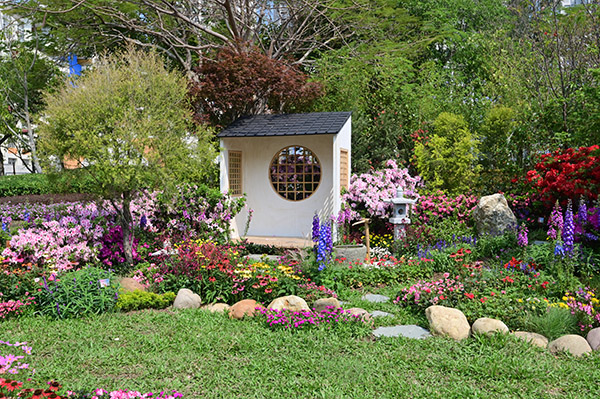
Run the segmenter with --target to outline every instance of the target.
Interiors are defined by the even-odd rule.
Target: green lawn
[[[182,311],[145,311],[128,314],[107,314],[99,317],[64,321],[51,321],[41,318],[17,319],[0,324],[0,340],[27,341],[33,346],[33,365],[37,370],[37,380],[58,379],[67,389],[135,389],[145,392],[175,389],[183,393],[185,398],[499,398],[594,398],[600,396],[600,357],[598,353],[579,359],[564,355],[557,357],[509,337],[473,338],[460,343],[438,337],[420,341],[397,338],[373,341],[340,336],[327,331],[274,332],[254,322],[229,320],[226,316],[197,310]]]

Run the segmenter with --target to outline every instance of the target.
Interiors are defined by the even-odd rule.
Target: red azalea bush
[[[597,199],[600,186],[600,145],[594,145],[589,147],[569,148],[564,150],[560,149],[550,153],[542,155],[541,160],[536,165],[534,169],[527,172],[527,179],[539,192],[550,207],[557,200],[564,202],[570,198],[584,197],[593,200]]]

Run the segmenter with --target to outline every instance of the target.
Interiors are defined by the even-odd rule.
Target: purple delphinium
[[[574,245],[574,219],[572,209],[572,204],[570,199],[565,212],[564,219],[564,226],[562,232],[562,238],[565,254],[566,252],[569,256],[572,254]]]
[[[318,214],[315,213],[312,224],[312,241],[316,244],[319,240],[319,236],[320,222]]]
[[[518,231],[517,238],[517,244],[521,247],[526,247],[528,244],[528,229],[526,225],[522,224],[519,229]]]
[[[549,227],[547,235],[550,239],[555,240],[559,237],[562,231],[563,227],[563,218],[561,209],[557,200],[553,209],[548,222]]]
[[[320,229],[319,234],[319,238],[317,248],[317,256],[318,270],[321,271],[324,269],[331,255],[333,245],[332,244],[331,229],[328,224],[323,224]]]

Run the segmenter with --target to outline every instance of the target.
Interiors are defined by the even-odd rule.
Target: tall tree
[[[269,112],[277,113],[305,110],[321,93],[321,84],[308,81],[308,76],[293,65],[268,57],[258,49],[251,49],[241,54],[225,47],[217,53],[216,60],[206,60],[197,70],[199,81],[193,83],[191,91],[199,118],[210,122],[216,126],[226,126],[240,116],[259,114]]]
[[[229,47],[240,53],[247,51],[249,46],[259,47],[265,55],[274,59],[293,58],[299,64],[307,63],[316,51],[327,49],[352,34],[332,16],[331,11],[338,15],[345,9],[335,0],[182,0],[178,1],[156,0],[133,0],[123,1],[93,0],[2,0],[5,7],[30,16],[35,23],[44,23],[51,42],[64,50],[83,52],[87,49],[113,45],[119,42],[127,42],[155,48],[165,54],[190,74],[207,50],[224,47]]]
[[[37,154],[35,127],[32,115],[41,110],[44,104],[41,92],[50,86],[59,72],[54,63],[40,51],[37,33],[35,27],[23,37],[19,37],[16,33],[17,24],[23,21],[14,20],[12,24],[7,25],[0,33],[0,107],[4,108],[0,116],[0,144],[10,142],[18,149],[18,154],[31,153],[32,162],[31,166],[26,165],[32,173],[41,173],[41,168]]]
[[[148,188],[168,189],[181,180],[200,181],[214,166],[215,151],[210,141],[210,132],[202,127],[195,128],[191,122],[192,112],[188,99],[186,78],[179,73],[167,70],[159,56],[153,52],[148,54],[131,48],[99,60],[96,67],[75,81],[68,81],[54,93],[46,95],[47,105],[39,129],[41,144],[47,163],[57,169],[57,160],[69,159],[77,161],[81,167],[95,179],[94,193],[110,201],[118,214],[123,233],[123,245],[127,262],[132,263],[133,221],[129,206],[134,194]]]

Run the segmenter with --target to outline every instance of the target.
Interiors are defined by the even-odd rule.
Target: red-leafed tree
[[[238,49],[226,48],[219,50],[214,60],[206,60],[196,69],[199,79],[190,90],[198,119],[208,122],[216,126],[225,126],[241,116],[268,113],[297,112],[304,110],[322,94],[322,87],[319,83],[309,81],[307,75],[293,65],[270,57],[257,48],[251,47],[244,51]]]

